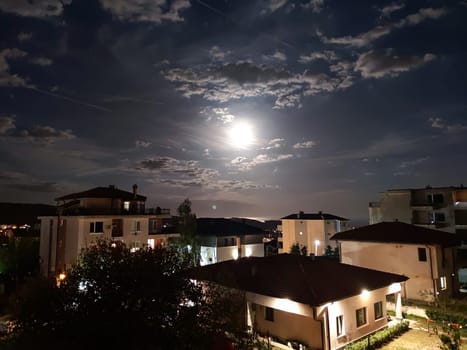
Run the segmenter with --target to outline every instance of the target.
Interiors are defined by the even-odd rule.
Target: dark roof
[[[41,204],[19,203],[0,203],[0,224],[27,224],[32,225],[37,222],[39,222],[38,216],[43,216],[56,215],[56,207],[51,205]]]
[[[320,213],[305,213],[301,212],[299,213],[291,214],[287,216],[281,218],[281,219],[285,219],[306,220],[334,220],[347,221],[350,219],[343,218],[332,214],[324,213],[318,212]]]
[[[379,223],[337,233],[330,238],[334,240],[345,241],[359,241],[370,242],[393,243],[424,244],[437,244],[448,247],[460,245],[460,239],[454,234],[442,231],[422,227],[401,222],[382,222]]]
[[[360,294],[364,289],[373,290],[387,286],[393,283],[406,281],[408,277],[340,263],[336,261],[289,254],[281,254],[267,257],[252,257],[226,261],[193,269],[189,272],[189,276],[194,279],[211,281],[228,287],[274,297],[288,299],[313,306],[318,306],[325,303],[339,300]]]
[[[56,198],[56,201],[73,199],[88,198],[114,198],[126,200],[134,200],[145,201],[147,197],[137,194],[136,198],[133,192],[124,191],[112,186],[107,187],[98,187],[85,191],[71,194]]]
[[[219,218],[197,218],[197,234],[200,236],[230,236],[253,235],[262,235],[264,232],[264,230],[258,227],[253,226],[247,223],[241,222],[235,219]]]

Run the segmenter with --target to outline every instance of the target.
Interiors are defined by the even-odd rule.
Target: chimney
[[[299,211],[298,216],[299,219],[303,217],[302,216],[304,215],[304,212],[303,211]]]
[[[138,187],[135,183],[133,186],[133,190],[134,198],[138,197],[137,196],[137,191]]]

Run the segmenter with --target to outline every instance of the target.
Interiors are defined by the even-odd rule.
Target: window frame
[[[379,320],[383,318],[383,302],[381,301],[379,301],[374,303],[374,318],[375,320]],[[380,312],[377,312],[378,311]]]
[[[356,310],[356,324],[357,328],[363,327],[364,326],[368,324],[367,309],[367,307],[362,307]],[[359,314],[363,315],[363,323],[360,322],[360,319]]]
[[[274,309],[266,306],[265,309],[265,320],[270,322],[274,322],[275,318],[275,316]]]
[[[336,317],[336,333],[337,337],[343,336],[345,334],[344,329],[344,324],[343,315],[339,315],[337,316]]]
[[[424,247],[418,247],[418,261],[421,262],[427,262],[427,255],[426,248]]]
[[[447,281],[446,276],[442,276],[439,278],[440,284],[440,290],[446,290],[447,288]]]
[[[102,221],[93,221],[89,222],[89,233],[94,234],[100,234],[104,233],[104,222]],[[99,227],[100,225],[100,231],[99,229],[98,225]]]

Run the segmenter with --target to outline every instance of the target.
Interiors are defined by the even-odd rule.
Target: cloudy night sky
[[[147,207],[175,208],[186,196],[193,201],[193,211],[199,216],[237,216],[278,218],[298,211],[313,212],[321,210],[352,219],[368,219],[368,201],[378,199],[379,192],[392,188],[459,185],[467,180],[467,1],[386,1],[276,0],[62,0],[1,0],[0,5],[0,201],[52,203],[59,196],[111,184],[128,191],[135,182],[139,187],[139,193],[148,196]]]

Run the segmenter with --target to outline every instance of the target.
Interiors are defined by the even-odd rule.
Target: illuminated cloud
[[[12,13],[20,16],[29,17],[37,17],[39,18],[51,16],[57,16],[61,15],[63,10],[62,6],[60,2],[55,0],[42,0],[38,1],[22,0],[2,0],[0,3],[0,10],[8,13]],[[64,3],[68,3],[70,1],[64,1]]]
[[[460,132],[467,131],[467,125],[458,123],[456,124],[449,124],[442,118],[437,117],[428,118],[432,128],[439,129],[445,132],[452,133],[456,133]]]
[[[0,51],[0,86],[13,86],[11,87],[25,86],[27,85],[25,79],[16,74],[12,74],[10,71],[10,67],[7,60],[14,59],[18,59],[26,56],[28,54],[20,49],[14,48],[7,48]]]
[[[360,55],[355,65],[355,71],[359,71],[364,78],[381,78],[385,76],[389,76],[394,77],[403,72],[406,72],[416,68],[435,59],[435,55],[428,53],[422,56],[410,55],[401,55],[397,54],[391,49],[380,51],[371,50]]]
[[[332,38],[328,38],[322,35],[321,37],[324,43],[333,44],[348,45],[358,47],[369,45],[371,42],[389,34],[395,29],[397,29],[417,25],[429,19],[437,19],[447,14],[447,9],[443,8],[422,8],[416,13],[407,16],[399,21],[378,25],[366,32],[353,36],[347,36]]]
[[[163,0],[154,1],[152,0],[100,0],[104,8],[108,10],[119,19],[132,22],[151,22],[159,24],[165,21],[170,22],[181,22],[185,19],[181,16],[181,12],[191,7],[190,0],[174,0],[170,2]]]
[[[294,144],[293,147],[295,149],[307,149],[311,148],[317,144],[315,141],[310,141],[312,140],[308,141],[307,141],[299,143]]]

